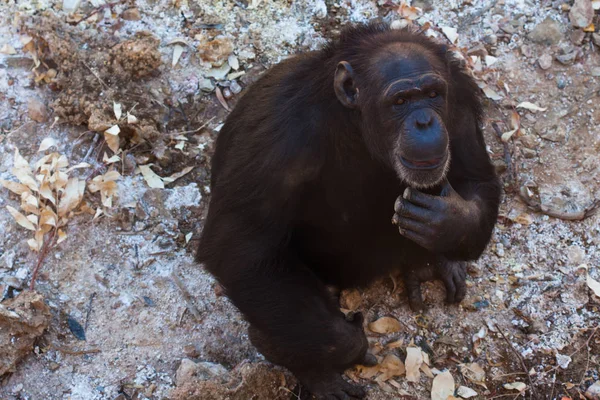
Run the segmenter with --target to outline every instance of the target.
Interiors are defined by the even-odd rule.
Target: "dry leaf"
[[[388,349],[392,349],[404,347],[404,340],[400,339],[395,341],[394,341],[387,344],[386,345],[385,347]]]
[[[110,159],[106,153],[104,153],[103,158],[103,162],[107,164],[111,164],[119,161],[122,159],[117,155],[113,155]]]
[[[512,383],[508,383],[503,385],[504,388],[508,390],[516,390],[520,392],[523,392],[526,388],[526,384],[522,382],[514,382]]]
[[[466,399],[477,396],[478,394],[477,392],[470,388],[465,386],[460,386],[457,391],[457,395],[461,397],[462,398]]]
[[[120,129],[118,125],[114,125],[104,132],[114,136],[119,135],[120,131]]]
[[[380,372],[380,365],[377,365],[369,367],[361,365],[357,365],[356,367],[359,373],[359,376],[364,379],[370,379],[372,378]]]
[[[74,210],[79,204],[83,198],[84,193],[85,189],[85,181],[81,180],[77,178],[70,178],[68,181],[64,191],[58,205],[58,217],[65,217],[69,212]]]
[[[82,169],[91,167],[91,165],[87,163],[83,162],[78,164],[77,164],[69,168],[65,171],[67,173],[72,171],[76,169]]]
[[[380,370],[383,374],[376,379],[379,381],[386,381],[393,377],[398,376],[404,375],[406,371],[404,363],[402,362],[400,358],[393,354],[389,354],[385,356],[383,361],[379,364]]]
[[[433,379],[434,377],[434,375],[432,371],[429,366],[425,363],[423,363],[420,368],[421,371],[428,377]]]
[[[56,227],[58,218],[56,214],[54,212],[50,207],[46,207],[40,214],[40,220],[39,225],[41,226],[48,225],[54,227]]]
[[[114,102],[113,103],[113,111],[116,119],[118,122],[121,118],[122,114],[122,104]],[[113,129],[116,126],[118,130],[118,127],[117,125],[114,126],[109,129]],[[118,135],[119,131],[117,131],[116,135],[117,133]]]
[[[529,102],[522,102],[516,106],[517,110],[519,108],[524,108],[531,111],[535,112],[540,111],[545,111],[548,109],[540,107],[533,103]]]
[[[362,298],[359,291],[355,289],[346,290],[341,293],[340,300],[340,304],[345,308],[352,311],[356,311],[360,306],[362,302]]]
[[[485,384],[485,372],[479,364],[475,363],[471,363],[467,364],[460,364],[459,366],[462,374],[470,381],[474,383],[487,389],[487,387]]]
[[[29,230],[35,231],[37,229],[36,228],[32,222],[26,217],[17,210],[14,208],[10,206],[6,206],[6,207],[9,212],[13,217],[18,224],[25,228]]]
[[[513,129],[513,130],[503,133],[501,137],[502,142],[506,143],[511,139],[514,134],[518,132],[519,129]]]
[[[400,331],[402,327],[399,321],[391,317],[383,317],[373,322],[368,325],[369,330],[376,333],[385,334],[392,333]]]
[[[503,98],[500,94],[488,86],[487,85],[482,89],[485,95],[492,100],[497,101],[502,100]]]
[[[57,244],[59,244],[65,240],[66,240],[67,236],[67,235],[63,230],[59,229],[58,230],[58,237]]]
[[[4,44],[0,49],[0,53],[10,55],[18,54],[17,53],[14,47],[8,44]]]
[[[488,67],[490,67],[495,64],[498,60],[498,58],[493,56],[487,55],[485,57],[485,62]]]
[[[119,136],[110,134],[107,132],[105,132],[104,135],[105,140],[109,148],[115,153],[117,153],[119,149],[120,145],[120,141]]]
[[[183,170],[173,174],[169,177],[161,178],[164,182],[164,183],[168,184],[173,182],[178,179],[190,172],[190,171],[195,167],[191,166],[183,169]]]
[[[408,347],[406,350],[407,354],[406,361],[405,359],[406,377],[407,381],[412,382],[418,382],[420,379],[420,368],[423,363],[422,353],[420,348],[414,347]]]
[[[177,64],[179,60],[185,49],[184,46],[180,45],[181,44],[176,44],[173,49],[172,66],[173,67],[175,67]]]
[[[151,170],[150,165],[145,165],[139,166],[142,175],[150,188],[164,188],[164,183],[161,177],[157,175],[154,171]]]
[[[402,17],[411,21],[412,21],[418,18],[422,12],[421,8],[416,7],[407,5],[405,2],[402,2],[400,6],[398,7],[397,11],[401,17]]]
[[[440,26],[441,29],[444,34],[449,40],[452,44],[455,44],[459,36],[457,32],[458,32],[456,28],[445,26]]]
[[[25,185],[16,182],[4,180],[0,180],[0,184],[12,192],[18,195],[20,195],[25,192],[30,193],[30,189]]]
[[[221,105],[228,111],[231,111],[225,99],[219,86],[216,86],[215,90],[216,96]]]
[[[592,278],[588,272],[586,280],[588,287],[592,290],[595,295],[596,296],[600,297],[600,282]]]
[[[132,114],[131,115],[128,111],[127,116],[127,123],[130,124],[136,124],[138,121],[137,117]]]
[[[193,232],[189,232],[189,233],[185,235],[185,237],[186,245],[190,241],[193,235]]]
[[[447,400],[449,396],[454,396],[454,389],[455,385],[453,377],[449,371],[445,371],[434,378],[433,381],[431,393],[431,400]]]
[[[51,147],[56,147],[57,145],[57,141],[54,139],[50,137],[43,139],[38,150],[38,152],[42,152],[50,148]]]

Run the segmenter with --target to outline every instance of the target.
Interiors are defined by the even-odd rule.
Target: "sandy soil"
[[[85,192],[85,205],[104,211],[99,218],[83,212],[72,216],[65,227],[68,238],[48,251],[35,287],[50,308],[49,326],[13,370],[0,379],[1,399],[249,399],[289,398],[297,383],[286,371],[267,364],[248,341],[245,323],[211,277],[192,261],[209,197],[209,164],[219,127],[247,86],[268,67],[297,52],[317,49],[346,24],[378,18],[400,25],[413,18],[412,10],[382,0],[306,1],[127,0],[105,3],[101,0],[83,1],[74,13],[64,10],[74,1],[30,0],[0,3],[0,179],[16,181],[12,171],[15,148],[32,164],[46,153],[37,151],[43,138],[52,137],[71,165],[86,161],[91,167],[71,172],[86,182],[115,168],[121,174],[111,208],[102,206],[100,194]],[[412,1],[422,9],[414,23],[434,22],[431,33],[446,41],[441,28],[458,27],[457,50],[465,54],[488,98],[485,132],[489,150],[506,186],[498,227],[484,256],[469,267],[469,294],[460,307],[443,305],[443,286],[437,282],[425,285],[426,314],[419,316],[409,311],[401,283],[387,278],[356,294],[348,292],[369,323],[383,316],[393,316],[402,326],[397,332],[381,336],[366,329],[374,349],[381,358],[391,353],[404,360],[411,341],[429,355],[432,374],[449,369],[456,383],[476,390],[476,399],[518,398],[519,392],[504,385],[525,382],[524,399],[579,398],[600,378],[600,300],[586,284],[586,274],[600,281],[600,216],[587,212],[600,197],[600,43],[598,10],[569,17],[572,1]],[[19,207],[19,197],[2,187],[0,197],[0,306],[26,289],[39,256],[26,245],[31,233],[15,223],[5,206]],[[364,371],[348,371],[347,376],[368,387],[369,399],[431,399],[432,377],[424,373],[417,383],[408,382],[405,376],[362,378]],[[148,164],[163,178],[193,166],[189,173],[162,188],[150,188],[138,168]],[[108,165],[103,154],[112,155],[104,131],[119,124],[120,161]],[[596,32],[586,32],[573,26],[574,17],[594,19]],[[474,362],[485,370],[484,384],[463,369]],[[515,128],[510,121],[518,116],[520,130],[504,143],[498,136]],[[114,103],[122,104],[123,118],[115,118]],[[525,101],[545,109],[516,108]]]

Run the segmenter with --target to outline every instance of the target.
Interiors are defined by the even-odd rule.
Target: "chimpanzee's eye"
[[[405,102],[405,99],[402,98],[398,98],[396,102],[397,105],[401,105],[405,104],[406,100]]]
[[[438,93],[436,91],[432,91],[429,93],[429,97],[432,98],[434,98],[438,96]]]

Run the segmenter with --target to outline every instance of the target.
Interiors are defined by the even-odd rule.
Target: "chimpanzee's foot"
[[[363,388],[356,385],[346,382],[339,373],[325,377],[322,377],[312,380],[308,378],[301,379],[304,390],[301,390],[300,393],[296,393],[301,399],[312,400],[340,400],[363,399],[366,394]]]
[[[408,294],[409,305],[414,312],[422,312],[426,308],[422,298],[421,289],[421,283],[428,281],[439,279],[443,282],[446,289],[446,301],[449,303],[459,303],[464,299],[466,292],[466,262],[449,261],[442,258],[435,263],[428,263],[417,267],[404,273],[405,284]]]

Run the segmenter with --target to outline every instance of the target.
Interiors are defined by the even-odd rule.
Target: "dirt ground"
[[[422,316],[410,312],[401,282],[386,278],[363,291],[344,293],[343,306],[364,311],[367,324],[387,315],[400,322],[393,333],[379,334],[364,327],[381,363],[391,354],[404,362],[410,347],[418,346],[429,359],[415,383],[403,373],[379,374],[385,370],[351,370],[346,376],[368,388],[368,399],[430,399],[433,378],[447,369],[454,379],[457,398],[599,399],[593,385],[600,380],[600,300],[592,290],[594,280],[600,280],[600,216],[592,212],[600,197],[600,1],[466,0],[414,0],[410,2],[375,0],[239,0],[119,0],[109,3],[102,0],[4,0],[0,2],[0,179],[17,182],[15,148],[31,165],[52,151],[65,156],[70,165],[90,165],[67,172],[88,188],[104,184],[98,191],[86,190],[80,206],[66,214],[58,244],[32,251],[27,241],[35,234],[17,223],[6,206],[19,209],[20,196],[0,187],[0,346],[0,399],[291,399],[297,382],[284,370],[266,363],[248,341],[245,323],[210,276],[192,260],[209,199],[210,163],[215,138],[224,119],[246,88],[264,69],[297,52],[317,49],[345,25],[380,18],[399,27],[411,23],[429,27],[428,33],[444,41],[452,40],[471,67],[486,96],[485,133],[489,151],[506,187],[501,214],[487,252],[469,267],[469,293],[460,306],[445,306],[441,282],[426,283],[423,295],[430,309]],[[30,284],[37,261],[42,265],[34,287],[47,305],[18,300]],[[19,355],[11,351],[17,329],[23,335]],[[45,137],[54,139],[50,149],[37,152]],[[161,177],[183,174],[174,181],[159,179],[148,168]],[[118,171],[116,183],[108,183],[110,171]]]

